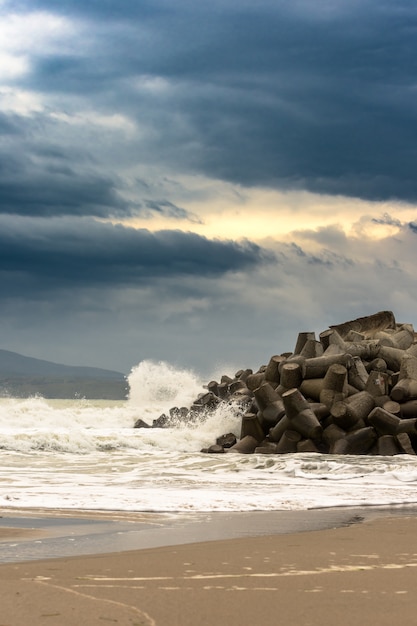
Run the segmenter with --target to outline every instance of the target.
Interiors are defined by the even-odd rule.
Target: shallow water
[[[134,550],[173,545],[265,535],[285,534],[340,527],[380,517],[395,517],[416,515],[416,508],[405,505],[391,507],[337,508],[302,511],[291,510],[266,512],[260,511],[253,512],[150,514],[137,515],[130,513],[88,514],[75,511],[71,513],[38,511],[34,512],[9,510],[1,512],[5,515],[0,520],[0,539],[2,527],[13,527],[41,531],[44,535],[33,538],[28,537],[0,542],[0,563],[13,562]]]

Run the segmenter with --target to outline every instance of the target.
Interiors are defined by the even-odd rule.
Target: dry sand
[[[1,597],[0,626],[70,626],[111,624],[139,626],[303,626],[391,625],[397,623],[411,626],[417,622],[415,591],[417,576],[417,517],[407,517],[378,519],[335,529],[282,535],[262,536],[148,549],[113,554],[66,558],[0,565]]]

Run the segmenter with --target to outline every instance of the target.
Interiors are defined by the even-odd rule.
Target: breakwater
[[[316,337],[314,332],[299,332],[293,353],[273,354],[268,362],[256,371],[249,369],[240,370],[232,377],[224,374],[219,381],[210,381],[190,407],[174,407],[149,424],[139,418],[135,424],[136,428],[164,428],[180,421],[197,423],[223,403],[232,403],[241,415],[240,434],[221,433],[213,444],[202,451],[209,453],[244,453],[281,454],[299,452],[316,452],[334,454],[376,454],[386,456],[401,454],[415,455],[417,450],[417,343],[413,325],[397,322],[392,311],[382,311],[375,314],[331,326]]]

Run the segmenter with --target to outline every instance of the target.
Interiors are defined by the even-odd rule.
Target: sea
[[[276,455],[206,454],[200,450],[214,443],[218,436],[231,432],[240,435],[240,414],[236,406],[227,403],[193,423],[178,423],[168,428],[133,428],[139,417],[149,424],[172,407],[190,406],[199,393],[205,392],[203,382],[195,372],[178,369],[168,363],[144,361],[133,368],[129,376],[130,397],[122,402],[84,399],[52,400],[36,397],[26,399],[0,398],[0,509],[25,509],[170,513],[239,512],[309,510],[330,507],[360,507],[416,504],[417,500],[417,457],[404,455],[386,457],[325,455],[314,453]]]

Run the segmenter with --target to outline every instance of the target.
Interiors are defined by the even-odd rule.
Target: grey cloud
[[[42,111],[0,116],[0,251],[3,347],[44,358],[126,369],[120,361],[155,357],[201,366],[233,358],[238,366],[260,365],[277,351],[292,349],[298,331],[314,329],[391,307],[400,319],[413,322],[417,284],[414,270],[416,221],[402,227],[397,237],[378,241],[343,238],[336,228],[296,234],[297,245],[274,245],[275,258],[254,244],[213,241],[187,233],[137,231],[92,219],[158,213],[184,221],[197,218],[182,208],[188,182],[197,173],[246,186],[307,190],[372,199],[417,200],[415,78],[417,70],[414,1],[339,0],[335,2],[220,0],[204,3],[187,0],[118,1],[23,0],[1,4],[0,12],[45,9],[76,19],[77,34],[65,39],[57,54],[38,46],[36,56],[28,46],[29,73],[14,77],[9,86],[37,93]],[[128,122],[112,125],[102,118],[117,115]],[[384,224],[396,223],[395,216],[380,218]]]
[[[116,175],[111,175],[99,169],[83,147],[83,140],[79,137],[79,147],[71,146],[71,132],[68,133],[68,146],[63,141],[57,132],[57,124],[38,113],[31,118],[15,115],[3,115],[0,120],[7,128],[18,129],[14,134],[3,137],[0,141],[0,213],[34,216],[73,215],[90,215],[100,217],[127,215],[135,213],[135,207],[127,203],[119,192],[123,185]]]
[[[342,254],[337,249],[322,248],[320,252],[313,254],[305,250],[299,245],[293,242],[289,244],[282,244],[281,250],[285,257],[290,258],[294,256],[303,259],[304,262],[310,265],[327,266],[328,268],[347,267],[354,265],[354,260]]]
[[[176,142],[175,163],[170,149],[161,155],[174,165],[245,185],[265,185],[290,189],[294,188],[373,199],[398,198],[413,201],[417,199],[417,187],[413,167],[417,132],[413,86],[417,67],[414,32],[409,26],[415,15],[415,8],[411,2],[392,3],[366,2],[362,5],[341,3],[345,10],[323,17],[319,9],[312,21],[310,12],[293,11],[283,4],[261,6],[257,10],[225,1],[217,5],[222,11],[179,1],[174,10],[165,2],[144,6],[142,14],[135,3],[124,3],[122,14],[126,20],[133,18],[123,32],[105,21],[107,54],[100,42],[96,41],[97,64],[93,56],[41,60],[33,79],[45,89],[81,92],[83,88],[134,116],[144,113],[139,97],[121,81],[135,76],[164,77],[177,87],[167,101],[156,93],[148,96],[146,119],[163,133],[167,130],[166,141]],[[173,112],[183,118],[183,132],[178,134],[167,129],[173,125]],[[156,158],[161,145],[156,142],[149,152]],[[99,11],[98,4],[90,3],[86,11]],[[102,96],[112,90],[120,97]],[[74,4],[68,3],[69,10],[74,10]],[[102,17],[108,17],[104,7]]]
[[[315,192],[353,196],[373,200],[399,199],[412,202],[417,200],[417,183],[414,171],[417,124],[414,89],[417,60],[415,34],[410,26],[415,18],[415,4],[409,0],[393,2],[372,0],[356,3],[344,1],[314,8],[303,3],[265,2],[256,5],[225,0],[207,4],[180,0],[173,5],[167,1],[106,3],[98,2],[56,2],[41,0],[21,6],[47,8],[84,21],[89,40],[77,39],[63,54],[32,57],[33,72],[20,80],[23,85],[62,99],[61,107],[73,108],[72,98],[102,112],[120,112],[149,128],[148,136],[118,140],[129,144],[129,152],[139,164],[151,163],[182,173],[199,173],[248,186],[260,185],[284,189],[305,189]],[[166,81],[167,89],[148,87],[154,78]],[[102,155],[91,145],[90,149],[100,163]],[[146,84],[142,89],[137,83],[144,78]]]
[[[18,116],[8,115],[4,113],[0,113],[0,137],[4,136],[16,135],[20,134],[20,130],[18,122]]]
[[[292,250],[294,251],[297,256],[305,258],[307,256],[304,250],[298,245],[294,243],[292,243],[291,246]]]
[[[215,367],[231,374],[241,367],[256,367],[266,363],[271,355],[294,349],[298,331],[322,331],[329,325],[385,309],[392,309],[399,320],[417,324],[415,301],[417,279],[414,270],[415,243],[412,230],[405,228],[402,237],[364,243],[348,237],[343,255],[333,248],[322,248],[312,255],[307,248],[294,246],[289,243],[277,243],[274,250],[276,262],[263,262],[262,250],[259,262],[245,264],[241,257],[232,271],[207,272],[199,270],[185,272],[181,262],[185,252],[197,269],[200,249],[203,256],[220,254],[225,250],[198,239],[172,233],[130,233],[130,229],[115,229],[109,224],[99,237],[93,220],[77,220],[77,226],[68,219],[49,220],[44,242],[34,243],[41,235],[29,219],[13,220],[13,226],[0,217],[0,233],[7,232],[9,245],[20,252],[20,260],[25,249],[28,273],[23,292],[20,272],[25,270],[23,261],[9,277],[16,287],[14,292],[4,288],[5,261],[2,261],[2,327],[4,339],[2,347],[39,357],[69,363],[84,363],[126,371],[144,358],[160,359],[204,372],[206,381]],[[42,253],[44,247],[49,254],[54,240],[59,248],[66,232],[62,258]],[[94,271],[109,275],[106,289],[93,275]],[[57,277],[51,268],[49,279],[44,261],[58,263]],[[68,268],[65,262],[77,258],[77,250],[81,257],[80,265]],[[163,273],[154,267],[154,257],[166,266]],[[29,232],[34,242],[18,244]],[[232,245],[229,253],[237,259],[240,253]],[[146,267],[141,270],[140,259],[146,259]],[[71,277],[80,270],[77,282]],[[129,256],[129,268],[123,264]],[[47,291],[48,280],[53,291]],[[140,241],[143,251],[136,249]],[[403,261],[397,261],[399,251]]]
[[[167,200],[145,200],[145,205],[150,211],[155,212],[168,217],[185,220],[195,223],[201,224],[202,222],[200,218],[194,214],[182,208],[177,206],[171,202]]]
[[[20,0],[19,4],[25,8],[30,9],[34,7],[47,9],[58,12],[65,15],[69,13],[77,15],[90,16],[96,19],[101,19],[106,20],[115,18],[127,22],[134,17],[140,17],[143,19],[157,15],[162,12],[169,13],[170,9],[170,3],[163,0],[143,0],[139,3],[134,0],[119,0],[117,2],[98,0],[85,0],[82,4],[75,0],[61,0],[58,6],[53,0]],[[12,0],[7,0],[10,4]]]
[[[382,217],[378,218],[372,218],[372,222],[376,224],[393,226],[402,227],[403,225],[401,221],[397,219],[392,217],[389,213],[384,213]]]
[[[125,202],[118,196],[113,183],[110,179],[93,174],[89,177],[75,172],[70,168],[45,168],[43,172],[35,168],[25,172],[15,171],[13,176],[1,176],[2,168],[0,164],[0,213],[47,216],[62,215],[93,215],[99,217],[115,216],[130,213]]]
[[[210,240],[195,234],[176,231],[160,231],[153,233],[144,229],[138,230],[108,223],[100,223],[90,219],[13,219],[1,218],[0,223],[0,266],[2,270],[3,297],[7,296],[8,289],[16,292],[23,287],[36,290],[57,290],[71,286],[79,288],[101,286],[106,288],[147,284],[159,277],[197,276],[214,277],[226,273],[250,268],[273,259],[272,255],[251,242],[237,243],[229,241]]]
[[[293,235],[302,239],[314,241],[327,247],[335,249],[345,245],[347,238],[345,233],[342,228],[336,225],[330,225],[332,226],[321,227],[314,230],[307,229],[303,230],[294,231]]]
[[[118,165],[109,163],[109,155],[113,152],[117,160],[117,148],[112,146],[112,136],[105,141],[99,137],[100,151],[94,155],[94,145],[84,142],[82,133],[77,138],[77,131],[65,125],[61,129],[58,121],[39,113],[30,118],[17,115],[0,114],[0,214],[13,214],[25,216],[93,216],[98,218],[142,216],[147,218],[152,211],[169,217],[196,223],[200,221],[198,217],[166,199],[143,199],[143,193],[149,195],[153,190],[141,181],[131,181],[124,178],[123,173],[118,172]],[[155,193],[161,192],[159,184]]]

